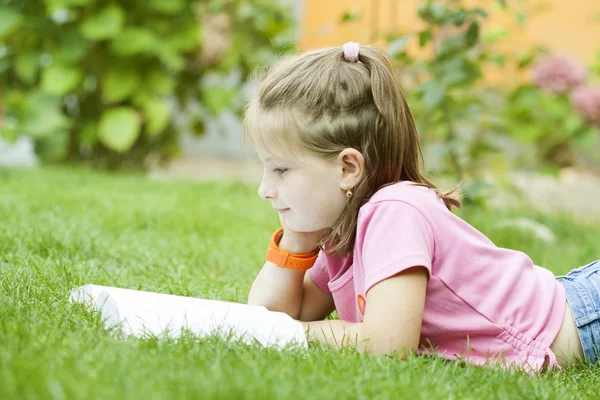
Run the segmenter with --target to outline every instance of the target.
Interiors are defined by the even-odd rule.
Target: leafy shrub
[[[188,103],[198,100],[205,113],[197,115],[188,122],[200,135],[203,131],[203,115],[219,113],[225,109],[239,109],[240,90],[253,68],[294,47],[291,13],[281,2],[273,0],[113,0],[108,2],[92,0],[0,0],[0,117],[2,121],[2,136],[11,140],[22,134],[34,137],[39,155],[48,160],[86,161],[105,167],[139,166],[150,159],[164,159],[178,152],[178,128],[174,125],[173,108],[185,108]],[[206,75],[226,75],[237,70],[240,79],[232,88],[204,81]]]

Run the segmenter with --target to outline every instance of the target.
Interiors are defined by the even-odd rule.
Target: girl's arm
[[[335,308],[333,297],[319,289],[306,272],[280,268],[275,264],[267,261],[252,284],[248,299],[248,304],[261,305],[271,311],[282,312],[287,314],[293,318],[305,321],[312,320],[320,320],[331,314]],[[319,231],[307,233],[300,233],[292,231],[287,227],[285,219],[280,214],[280,219],[284,232],[279,242],[279,247],[288,251],[293,254],[304,254],[317,250],[320,238],[328,231],[326,229]]]
[[[309,322],[303,324],[312,340],[340,347],[350,346],[355,347],[360,351],[372,352],[376,354],[390,354],[397,351],[404,357],[411,351],[417,349],[419,343],[428,274],[425,267],[418,266],[407,269],[394,276],[375,284],[367,293],[365,317],[362,323],[352,323],[342,320]]]
[[[303,283],[305,272],[287,269],[283,269],[271,262],[267,261],[253,282],[248,299],[248,304],[265,306],[269,311],[283,312],[298,320],[302,304]]]
[[[283,312],[298,320],[305,321],[321,320],[333,312],[335,307],[333,297],[319,289],[306,272],[283,269],[267,261],[253,283],[248,300],[248,304],[261,305],[272,311]]]

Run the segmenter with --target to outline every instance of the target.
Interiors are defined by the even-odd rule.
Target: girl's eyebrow
[[[295,162],[290,160],[286,160],[281,158],[269,156],[266,156],[263,162],[264,163],[272,162],[277,163],[281,163],[286,164],[295,165]]]
[[[273,158],[269,156],[267,157],[266,157],[264,161],[267,162],[273,161],[275,162],[284,163],[288,163],[290,162],[283,159],[277,158]]]

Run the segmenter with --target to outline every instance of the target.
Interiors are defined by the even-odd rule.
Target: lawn
[[[153,182],[136,175],[116,175],[54,168],[36,171],[0,170],[0,399],[60,399],[255,398],[262,399],[321,398],[476,398],[597,398],[600,391],[600,368],[583,366],[538,376],[416,356],[403,361],[393,357],[364,356],[352,350],[339,351],[312,344],[308,351],[296,349],[280,352],[212,338],[199,341],[188,335],[180,340],[118,338],[103,329],[99,316],[67,301],[72,288],[90,283],[245,303],[253,279],[263,264],[266,245],[279,220],[268,204],[257,197],[256,188],[239,183],[205,184],[186,182]],[[530,209],[494,211],[466,208],[460,215],[487,235],[498,245],[525,251],[537,263],[559,274],[599,258],[600,227],[577,224],[567,218],[547,216]],[[502,218],[527,215],[551,227],[559,240],[551,246],[528,234],[495,226]]]

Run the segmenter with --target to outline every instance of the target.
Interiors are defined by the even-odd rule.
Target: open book
[[[302,325],[285,313],[268,311],[265,307],[251,305],[133,290],[88,284],[73,290],[70,296],[70,302],[80,302],[100,311],[106,327],[120,326],[125,334],[140,337],[149,334],[158,336],[166,334],[170,337],[179,337],[183,328],[199,336],[220,335],[241,340],[246,343],[259,343],[266,347],[281,347],[294,343],[303,347],[307,347],[306,337]]]

